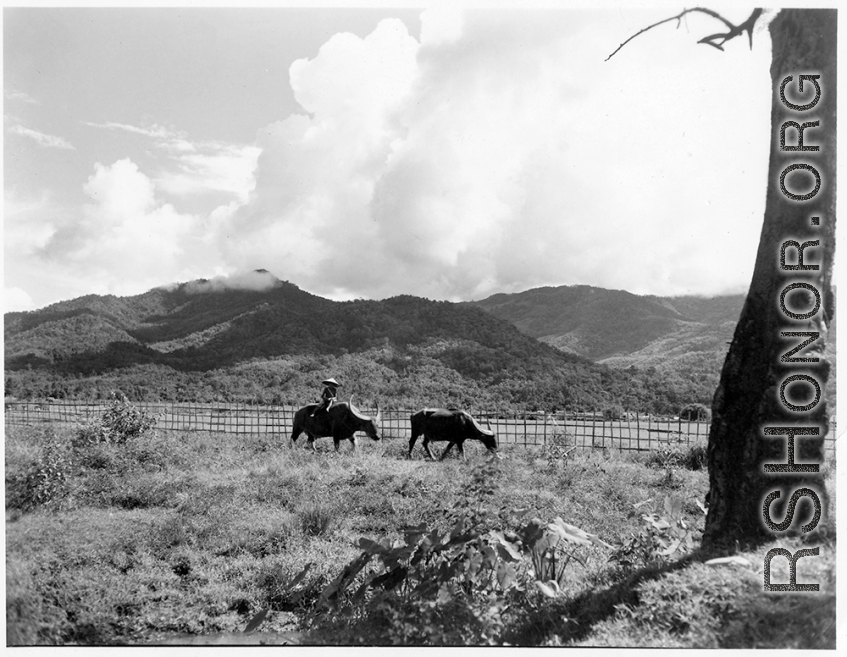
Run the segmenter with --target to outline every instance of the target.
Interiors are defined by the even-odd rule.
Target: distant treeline
[[[472,305],[401,296],[379,301],[336,302],[311,295],[286,282],[266,292],[229,291],[191,295],[183,286],[171,291],[157,289],[136,297],[84,297],[32,312],[6,314],[6,394],[19,398],[104,399],[116,388],[137,401],[251,402],[269,404],[292,400],[313,401],[320,393],[320,380],[331,375],[342,381],[341,396],[389,400],[399,405],[504,406],[519,408],[594,410],[621,408],[658,414],[677,414],[688,402],[710,405],[719,370],[690,363],[691,371],[652,367],[616,369],[559,350],[519,331],[515,326]]]
[[[252,361],[225,368],[202,371],[181,371],[160,364],[136,365],[90,374],[69,374],[43,369],[24,369],[5,373],[5,393],[20,399],[107,399],[112,390],[121,390],[128,398],[139,401],[194,402],[250,402],[274,405],[292,400],[313,401],[319,396],[321,379],[332,375],[342,382],[341,398],[354,394],[360,400],[390,400],[394,405],[412,406],[507,407],[552,410],[589,410],[617,408],[660,414],[677,414],[683,406],[694,401],[710,406],[712,390],[708,385],[695,386],[690,382],[658,371],[616,371],[582,362],[571,371],[531,363],[526,367],[506,368],[495,353],[474,346],[442,345],[425,350],[415,349],[400,351],[387,347],[356,354],[312,356],[306,355]]]

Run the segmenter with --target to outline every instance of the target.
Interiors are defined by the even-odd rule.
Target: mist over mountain
[[[517,294],[499,294],[475,303],[438,302],[406,295],[382,300],[333,301],[309,293],[261,269],[233,279],[200,280],[153,289],[141,295],[126,297],[87,295],[33,311],[5,315],[6,394],[18,397],[99,398],[118,388],[138,400],[204,401],[309,402],[317,396],[321,379],[333,375],[343,382],[342,395],[407,405],[440,405],[599,409],[613,407],[673,413],[690,401],[708,404],[744,297],[650,297],[586,286],[535,289]]]

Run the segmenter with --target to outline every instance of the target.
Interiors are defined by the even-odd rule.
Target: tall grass
[[[404,458],[403,441],[361,444],[359,453],[334,454],[331,441],[319,441],[317,453],[265,438],[183,433],[143,434],[121,444],[99,442],[73,447],[73,430],[39,431],[18,429],[7,432],[5,445],[7,509],[7,642],[14,645],[127,644],[240,631],[262,610],[270,610],[260,628],[264,632],[300,631],[303,643],[350,642],[367,626],[371,643],[385,643],[407,635],[383,632],[387,623],[413,623],[418,609],[392,608],[390,618],[365,617],[360,610],[347,620],[314,614],[320,593],[361,551],[353,545],[360,538],[402,540],[404,528],[425,525],[434,531],[450,532],[450,509],[474,507],[474,477],[486,457],[483,448],[467,446],[467,460],[449,459],[440,463]],[[629,575],[602,550],[590,548],[554,573],[563,593],[552,600],[530,588],[497,602],[498,617],[466,616],[469,607],[451,607],[453,616],[428,615],[436,636],[459,642],[464,623],[472,623],[476,637],[529,644],[620,643],[638,625],[638,645],[650,645],[650,631],[662,642],[691,647],[744,642],[745,635],[734,622],[756,623],[755,616],[727,614],[721,604],[696,599],[685,613],[706,614],[707,620],[664,628],[646,618],[646,607],[634,605],[629,612],[603,607],[583,624],[595,633],[572,634],[562,611],[568,603],[624,582]],[[656,467],[633,457],[595,453],[574,456],[556,468],[549,467],[544,453],[531,449],[503,449],[506,458],[498,465],[492,507],[524,508],[528,518],[552,519],[557,516],[614,544],[640,531],[639,519],[626,517],[634,504],[669,493],[658,481]],[[667,464],[679,485],[671,491],[684,501],[682,514],[698,538],[704,520],[694,501],[703,499],[707,486],[707,472]],[[60,452],[66,456],[54,489],[42,487],[30,476]],[[669,579],[635,596],[647,601],[686,590],[682,580]],[[766,604],[753,588],[733,592],[733,609]],[[708,590],[716,571],[702,570],[697,586]],[[293,588],[291,582],[307,563],[315,564]]]

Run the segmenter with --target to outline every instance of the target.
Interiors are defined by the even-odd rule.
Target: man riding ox
[[[337,399],[337,388],[341,386],[333,377],[322,381],[324,388],[321,395],[321,402],[310,415],[313,417],[320,411],[324,410],[328,411]]]
[[[339,451],[340,442],[345,439],[350,441],[355,452],[357,446],[355,432],[363,432],[375,441],[380,440],[379,432],[380,414],[378,403],[375,417],[370,417],[360,412],[353,404],[352,397],[349,402],[337,402],[330,405],[326,410],[316,414],[318,404],[310,404],[299,409],[294,416],[291,438],[293,445],[301,433],[305,432],[308,437],[308,445],[316,451],[314,443],[316,438],[330,436],[334,439],[335,452]]]

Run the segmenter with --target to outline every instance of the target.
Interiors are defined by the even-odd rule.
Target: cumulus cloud
[[[314,293],[341,298],[413,294],[442,299],[470,299],[542,285],[587,284],[653,294],[717,293],[743,290],[749,281],[763,212],[769,131],[770,84],[767,34],[758,34],[752,53],[737,39],[722,53],[695,44],[699,26],[692,17],[689,31],[650,32],[607,63],[603,61],[619,42],[658,18],[651,14],[617,12],[440,10],[423,12],[419,41],[399,19],[384,20],[365,38],[345,33],[333,35],[313,58],[291,63],[288,82],[302,110],[259,129],[250,146],[192,140],[187,133],[157,125],[88,124],[97,128],[129,132],[149,141],[157,171],[143,171],[129,158],[96,167],[83,188],[89,202],[73,222],[57,216],[43,233],[19,237],[36,256],[91,284],[88,292],[134,293],[177,280],[212,278],[196,289],[207,291],[229,287],[259,289],[274,277],[239,273],[262,267]],[[216,194],[214,210],[179,211],[180,203]]]
[[[23,136],[33,140],[41,147],[74,150],[76,148],[68,141],[61,137],[40,132],[17,124],[9,128],[9,132]]]
[[[664,43],[649,52],[635,50],[616,69],[602,62],[621,38],[604,17],[578,12],[425,11],[419,43],[398,20],[385,20],[365,39],[349,34],[335,34],[312,60],[298,60],[290,67],[290,85],[305,113],[292,115],[259,131],[257,142],[262,149],[250,198],[220,220],[219,248],[228,264],[245,270],[262,262],[280,276],[323,295],[380,297],[403,293],[461,300],[540,285],[585,283],[660,294],[720,292],[745,286],[751,273],[765,180],[744,174],[764,169],[768,125],[752,127],[727,110],[730,97],[742,93],[766,110],[770,100],[765,61],[770,53],[740,51],[722,59],[674,61],[674,51],[699,47],[690,42]],[[732,144],[737,175],[727,176],[727,163],[715,157],[715,123],[721,124],[721,138]],[[719,235],[736,261],[714,267],[715,250],[707,245]],[[661,93],[646,85],[643,70],[656,70]],[[700,85],[692,82],[691,66],[702,66]],[[765,76],[750,81],[757,65]],[[662,134],[663,125],[673,126],[674,134]]]
[[[324,44],[314,61],[298,60],[290,68],[291,86],[299,103],[311,115],[295,114],[258,132],[258,144],[262,149],[256,173],[256,187],[248,203],[237,209],[221,226],[220,247],[229,263],[246,270],[262,263],[310,290],[318,280],[334,281],[350,290],[371,287],[386,274],[379,269],[384,251],[379,226],[368,208],[377,182],[385,172],[394,141],[403,135],[404,128],[393,116],[401,107],[415,81],[417,42],[398,20],[385,20],[365,40],[350,34],[337,34]]]
[[[196,217],[179,213],[173,206],[157,199],[153,182],[129,159],[122,159],[110,165],[96,164],[83,189],[90,201],[77,217],[61,226],[38,252],[38,256],[52,265],[89,282],[92,290],[101,293],[126,294],[137,293],[172,280],[186,271],[198,256],[194,251],[197,241],[194,236],[202,222]]]

